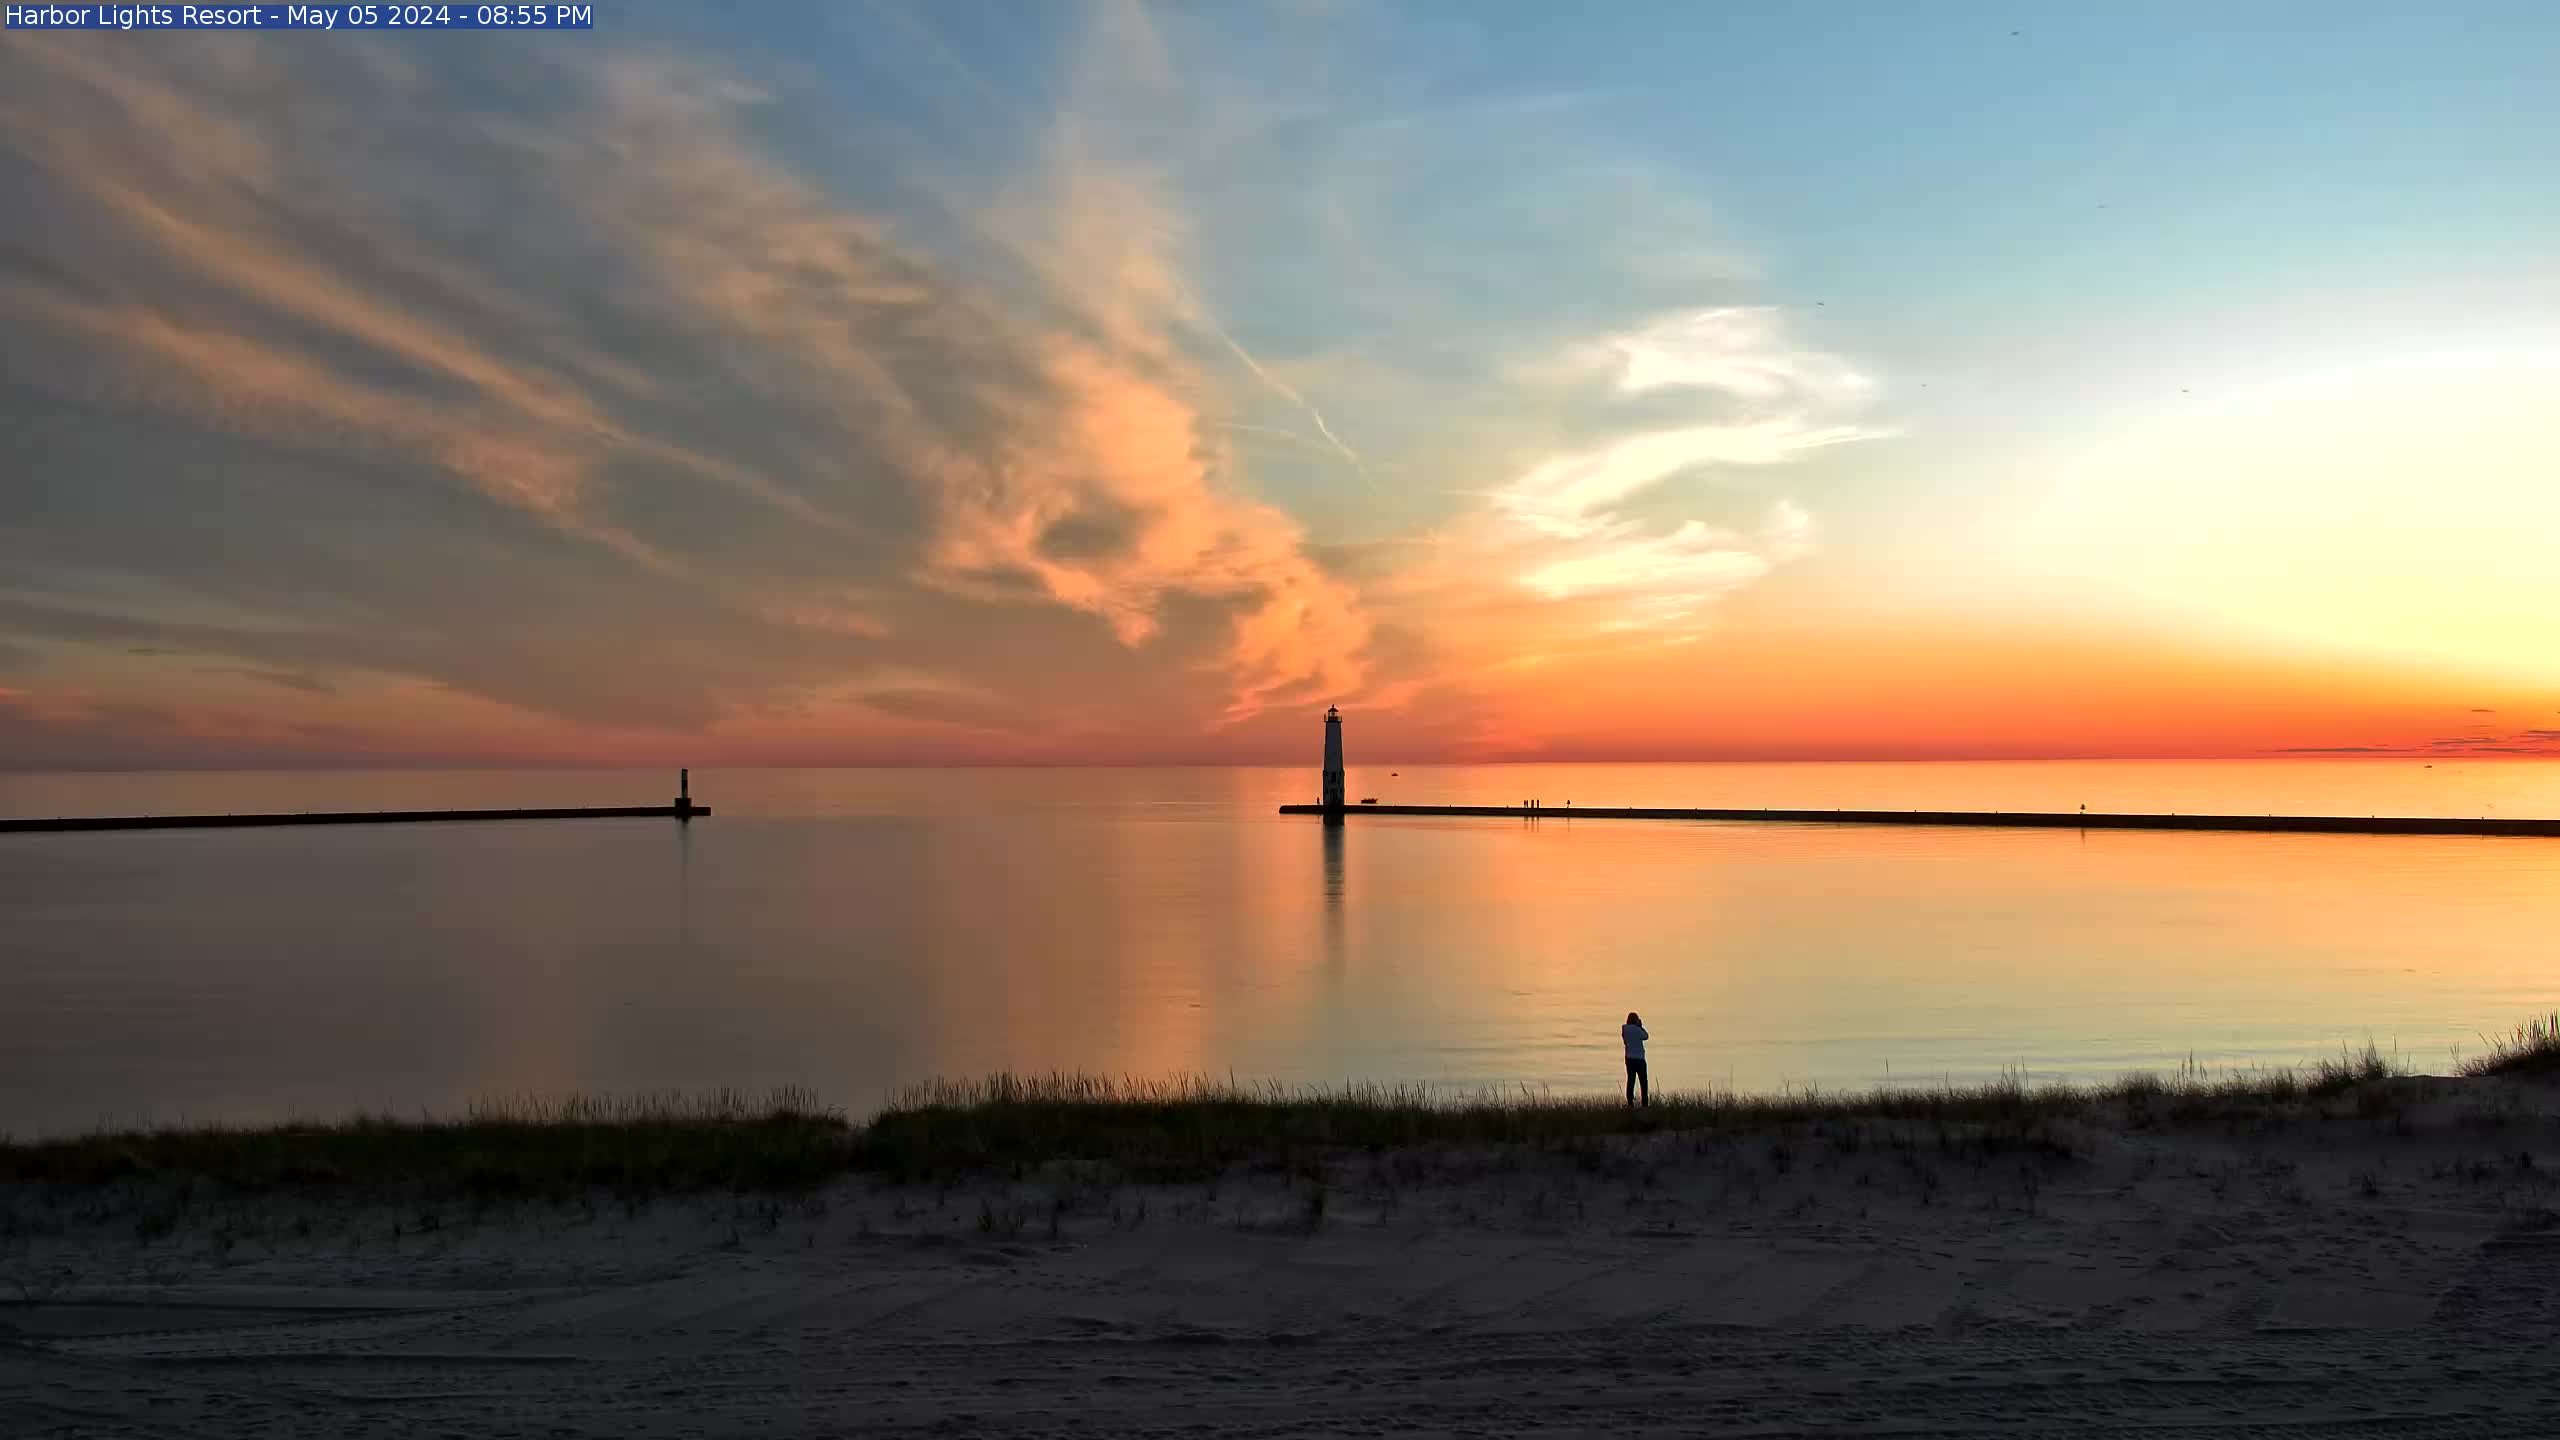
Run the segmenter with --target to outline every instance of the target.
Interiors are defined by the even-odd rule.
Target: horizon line
[[[477,760],[380,758],[317,763],[78,765],[27,767],[0,765],[0,777],[63,775],[260,774],[320,774],[378,770],[426,773],[536,770],[634,774],[680,768],[741,771],[826,770],[1293,770],[1312,767],[1313,761],[1241,760],[1237,761],[998,759],[938,762],[776,762],[772,761],[611,763],[526,758]],[[2267,751],[2217,754],[1935,755],[1587,758],[1416,759],[1391,757],[1359,762],[1354,770],[1399,765],[1415,768],[1458,769],[1532,766],[1988,764],[2173,764],[2366,761],[2421,761],[2430,768],[2441,760],[2489,761],[2560,760],[2560,749],[2394,750],[2360,747],[2294,747]]]

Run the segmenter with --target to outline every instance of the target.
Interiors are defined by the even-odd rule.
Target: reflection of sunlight
[[[1398,1034],[1442,1034],[1458,1052],[1437,1065],[1441,1077],[1475,1085],[1528,1077],[1573,1086],[1605,1082],[1618,1019],[1634,1008],[1693,1047],[1729,978],[1720,943],[1720,880],[1712,868],[1661,862],[1662,831],[1574,824],[1559,817],[1536,824],[1419,822],[1365,825],[1358,843],[1378,853],[1368,862],[1397,877],[1392,899],[1382,897],[1364,932],[1385,968],[1354,978],[1368,1006],[1355,1020],[1366,1044],[1394,1050]]]
[[[2526,680],[2546,678],[2549,636],[2560,631],[2560,587],[2551,583],[2546,538],[2560,528],[2560,409],[2560,344],[2389,355],[2234,389],[2202,386],[2119,430],[2066,471],[2051,504],[2029,524],[2026,538],[2040,568],[2105,580],[2166,607],[2331,648],[2387,652],[2487,667]]]
[[[1537,824],[1379,820],[1357,825],[1365,886],[1353,919],[1369,962],[1347,971],[1303,1033],[1285,1013],[1256,1019],[1251,1043],[1288,1072],[1327,1074],[1350,1056],[1368,1076],[1603,1090],[1613,1081],[1615,1019],[1639,1009],[1655,1033],[1655,1077],[1666,1088],[1865,1082],[1885,1073],[1984,1075],[2005,1063],[2098,1077],[2196,1052],[2211,1064],[2290,1056],[2373,1035],[2440,1069],[2449,1043],[2547,1002],[2548,975],[2516,937],[2550,908],[2546,873],[2466,860],[2491,841],[2121,834],[2062,835],[1547,820]],[[2466,995],[2499,996],[2490,1015],[2470,1014]],[[2092,794],[2113,782],[2092,766]]]
[[[979,844],[938,846],[931,871],[937,945],[949,962],[929,977],[930,1052],[945,1073],[979,1073],[996,1068],[1083,1069],[1121,1075],[1225,1074],[1240,1067],[1237,1046],[1249,1037],[1301,1030],[1328,947],[1339,947],[1344,918],[1326,892],[1341,886],[1308,827],[1212,825],[1186,821],[1044,823],[1017,817],[998,823]],[[1017,844],[1026,863],[1005,863]]]
[[[948,959],[928,972],[929,1040],[925,1048],[936,1073],[957,1077],[999,1070],[1087,1069],[1117,1074],[1195,1069],[1201,1049],[1198,1012],[1176,988],[1144,983],[1135,953],[1147,928],[1132,911],[1143,895],[1124,874],[1123,827],[1109,827],[1058,853],[1074,862],[1044,866],[1008,863],[1008,834],[968,846],[946,832],[933,832],[926,878],[932,906],[928,929]]]
[[[610,1010],[622,1001],[616,985],[595,983],[597,950],[585,943],[584,921],[561,897],[560,870],[583,863],[571,849],[579,839],[561,830],[539,833],[528,829],[500,839],[516,862],[483,866],[470,903],[481,914],[457,927],[457,934],[479,952],[468,963],[487,981],[464,990],[472,1007],[471,1053],[461,1057],[455,1092],[443,1098],[450,1107],[518,1097],[560,1098],[611,1087],[603,1071],[613,1068]],[[669,856],[670,870],[685,863],[679,856]],[[580,901],[594,898],[569,886]]]

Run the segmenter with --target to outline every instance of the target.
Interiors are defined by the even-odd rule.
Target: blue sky
[[[0,304],[19,339],[0,360],[0,420],[26,457],[0,518],[0,715],[24,764],[322,763],[454,759],[1242,759],[1295,754],[1305,711],[1344,702],[1415,755],[2227,753],[2426,742],[2478,708],[2522,717],[2483,743],[2531,750],[2551,725],[2559,599],[2534,539],[2560,520],[2549,387],[2560,379],[2560,12],[2545,7],[1345,4],[610,6],[592,33],[546,36],[0,36]]]

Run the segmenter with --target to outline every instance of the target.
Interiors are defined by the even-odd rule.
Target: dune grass
[[[1842,1093],[1811,1090],[1756,1096],[1712,1092],[1660,1093],[1649,1107],[1632,1110],[1612,1096],[1556,1096],[1529,1090],[1453,1096],[1413,1086],[1290,1087],[1192,1079],[1153,1081],[1061,1073],[933,1083],[907,1091],[865,1125],[854,1142],[860,1166],[901,1176],[1033,1165],[1055,1160],[1103,1162],[1137,1178],[1172,1180],[1211,1175],[1240,1162],[1281,1163],[1308,1152],[1340,1148],[1375,1150],[1422,1144],[1543,1145],[1649,1132],[1747,1129],[1854,1114],[1943,1118],[1953,1123],[2010,1123],[2055,1115],[2078,1099],[2013,1080],[1972,1087]]]
[[[1718,1091],[1657,1094],[1650,1108],[1629,1109],[1615,1096],[1556,1096],[1532,1089],[1459,1095],[1407,1086],[1290,1087],[1193,1078],[1154,1082],[1069,1073],[936,1082],[909,1090],[859,1126],[802,1090],[483,1104],[456,1118],[364,1116],[333,1122],[131,1130],[11,1144],[0,1136],[0,1180],[98,1185],[130,1179],[184,1177],[240,1187],[410,1186],[488,1194],[599,1186],[618,1190],[761,1189],[813,1185],[857,1169],[902,1178],[1080,1162],[1107,1164],[1133,1179],[1210,1177],[1237,1163],[1287,1163],[1308,1154],[1429,1144],[1558,1146],[1663,1131],[1744,1131],[1862,1118],[1961,1126],[1986,1145],[2046,1143],[2053,1122],[2103,1115],[2133,1126],[2188,1124],[2340,1096],[2407,1073],[2371,1043],[2307,1067],[2210,1073],[2192,1063],[2167,1077],[2142,1071],[2104,1085],[2036,1084],[2015,1070],[1984,1084],[1747,1094]],[[2551,1054],[2553,1024],[2534,1021],[2501,1056]],[[2476,1073],[2502,1073],[2506,1060],[2483,1056]]]
[[[2324,1098],[2408,1072],[2370,1042],[2308,1068],[2239,1071],[2216,1076],[2192,1065],[2168,1077],[2141,1071],[2105,1085],[2033,1084],[2019,1071],[1982,1084],[1749,1094],[1721,1091],[1659,1093],[1648,1107],[1629,1109],[1618,1096],[1557,1096],[1526,1090],[1458,1096],[1399,1086],[1291,1087],[1205,1080],[1144,1081],[1065,1073],[931,1084],[912,1088],[881,1111],[854,1138],[859,1166],[904,1176],[1075,1160],[1107,1162],[1134,1176],[1171,1179],[1209,1175],[1242,1161],[1280,1162],[1309,1150],[1343,1147],[1373,1150],[1427,1143],[1542,1145],[1662,1131],[1741,1131],[1852,1119],[1906,1120],[1967,1127],[1993,1142],[2039,1143],[2049,1123],[2108,1111],[2134,1124],[2183,1123],[2238,1109]]]
[[[2527,1075],[2540,1076],[2560,1072],[2560,1013],[2529,1019],[2508,1036],[2484,1037],[2489,1048],[2482,1054],[2467,1058],[2458,1068],[2464,1076]]]
[[[152,1176],[186,1176],[246,1187],[413,1184],[486,1193],[596,1186],[620,1189],[753,1188],[818,1182],[845,1169],[850,1122],[803,1091],[786,1089],[753,1098],[740,1092],[485,1103],[453,1118],[372,1116],[268,1126],[213,1126],[103,1132],[55,1140],[0,1144],[0,1178],[96,1184]]]

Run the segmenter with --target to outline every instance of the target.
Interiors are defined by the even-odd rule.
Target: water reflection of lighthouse
[[[1325,753],[1322,786],[1323,820],[1324,939],[1329,971],[1338,978],[1342,971],[1346,951],[1344,927],[1344,833],[1343,816],[1346,792],[1339,711],[1329,707],[1325,721]]]
[[[1325,744],[1321,802],[1327,824],[1341,824],[1345,798],[1345,777],[1341,733],[1341,722],[1338,709],[1329,707],[1325,717]]]
[[[1323,933],[1328,972],[1338,978],[1343,970],[1346,954],[1344,849],[1347,826],[1330,824],[1322,827],[1324,900]]]

